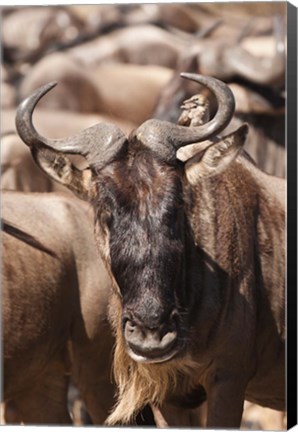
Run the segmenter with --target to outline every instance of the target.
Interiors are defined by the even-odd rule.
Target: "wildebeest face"
[[[184,73],[183,77],[204,85],[217,97],[218,111],[210,121],[198,127],[186,127],[153,119],[149,119],[132,132],[128,139],[116,125],[100,122],[72,137],[55,140],[42,137],[35,129],[32,123],[33,111],[39,100],[57,84],[50,83],[40,88],[18,106],[16,118],[16,127],[22,139],[30,148],[35,161],[47,174],[67,187],[82,199],[86,199],[94,205],[96,217],[97,244],[117,284],[118,294],[122,303],[122,330],[128,352],[134,360],[146,362],[160,362],[168,360],[182,352],[187,335],[183,329],[190,327],[186,312],[191,313],[187,298],[189,294],[184,285],[187,275],[184,264],[191,249],[184,239],[191,237],[184,211],[186,206],[183,201],[182,182],[196,186],[203,178],[219,174],[236,156],[242,147],[247,133],[247,126],[243,126],[226,138],[213,138],[228,125],[232,117],[235,105],[233,96],[228,86],[214,78]],[[86,158],[89,168],[81,171],[74,166],[66,154],[78,154]],[[189,144],[194,146],[191,153],[182,150]],[[184,154],[177,156],[180,149]]]
[[[184,222],[181,175],[179,168],[163,163],[151,150],[144,148],[134,149],[134,143],[130,143],[125,156],[102,169],[97,175],[97,185],[98,199],[94,201],[97,216],[96,221],[101,232],[106,232],[107,236],[104,254],[108,253],[112,273],[119,287],[123,309],[122,322],[124,336],[129,354],[136,360],[155,362],[164,361],[175,355],[182,345],[180,306],[178,288],[182,283],[183,226]]]

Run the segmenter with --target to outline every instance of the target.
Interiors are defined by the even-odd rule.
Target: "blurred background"
[[[117,124],[126,134],[150,117],[181,123],[182,103],[195,95],[202,95],[207,101],[211,117],[216,111],[216,103],[204,88],[179,76],[182,71],[214,76],[228,83],[235,96],[236,106],[234,118],[223,134],[246,122],[251,126],[245,148],[260,168],[271,174],[284,177],[286,172],[285,123],[286,2],[133,4],[18,7],[1,7],[1,40],[2,50],[1,73],[1,189],[41,192],[61,190],[60,186],[52,183],[35,165],[28,149],[16,135],[14,121],[17,104],[38,87],[51,81],[58,81],[58,86],[40,102],[35,114],[35,126],[41,134],[54,138],[72,135],[102,120]],[[242,429],[285,429],[285,415],[246,402]],[[84,405],[75,387],[70,387],[70,408],[75,424],[88,424],[88,415],[84,413]],[[195,103],[188,105],[195,110],[200,107]]]

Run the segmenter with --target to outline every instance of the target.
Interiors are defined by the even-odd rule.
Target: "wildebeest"
[[[235,96],[236,106],[234,117],[228,127],[224,132],[228,134],[232,130],[238,127],[244,122],[248,123],[250,127],[248,136],[246,142],[246,149],[254,158],[259,167],[270,174],[273,174],[281,177],[285,177],[285,156],[286,152],[285,147],[285,101],[284,97],[272,91],[268,88],[263,93],[258,89],[250,89],[249,86],[241,85],[233,82],[228,85],[232,90]],[[194,94],[193,82],[192,86],[181,84],[177,72],[174,77],[164,89],[159,98],[155,109],[152,115],[154,118],[176,122],[180,116],[181,110],[180,109],[182,101]],[[216,101],[211,101],[210,107],[212,113],[216,108]],[[206,97],[206,92],[202,87],[198,92]],[[190,65],[190,70],[196,69],[194,64]]]
[[[91,202],[95,211],[95,236],[98,248],[113,281],[113,292],[110,299],[110,319],[116,338],[114,358],[114,372],[118,387],[118,403],[108,420],[109,424],[125,423],[148,402],[157,406],[168,400],[181,406],[196,406],[208,397],[207,427],[240,427],[244,399],[279,410],[285,410],[285,377],[284,366],[285,320],[284,288],[285,184],[284,180],[262,173],[242,150],[248,130],[246,123],[222,139],[216,136],[230,123],[234,109],[234,98],[228,87],[218,79],[185,73],[184,77],[204,85],[215,94],[218,102],[217,114],[207,123],[197,127],[185,127],[158,120],[147,120],[127,137],[115,125],[100,123],[71,138],[53,140],[41,136],[32,125],[32,114],[39,99],[56,84],[51,83],[39,89],[19,106],[16,118],[17,129],[24,142],[30,146],[33,157],[43,170],[81,197]],[[88,160],[89,168],[81,172],[70,163],[66,153],[80,154]],[[191,157],[184,159],[188,145],[192,145]]]
[[[178,66],[167,86],[162,91],[152,114],[154,118],[176,122],[180,114],[180,106],[182,101],[190,97],[196,92],[207,92],[204,88],[196,88],[193,82],[180,80],[179,72],[184,71],[210,75],[229,83],[233,90],[236,102],[236,106],[234,118],[225,133],[228,133],[244,122],[248,123],[250,127],[246,143],[246,149],[254,158],[259,167],[270,174],[285,177],[285,99],[282,92],[285,82],[286,47],[285,42],[285,15],[275,16],[273,23],[273,34],[269,36],[255,37],[245,37],[241,42],[235,38],[229,39],[212,37],[206,40],[197,41],[192,48],[181,55]]]
[[[2,35],[3,53],[6,61],[12,62],[21,60],[32,61],[42,55],[42,52],[56,43],[61,42],[68,43],[75,39],[79,33],[83,28],[83,24],[81,20],[67,8],[60,6],[51,8],[43,7],[31,7],[15,8],[3,19],[2,26]]]
[[[74,198],[55,194],[11,192],[2,191],[2,218],[4,222],[2,229],[2,259],[3,379],[3,401],[13,401],[19,420],[26,424],[59,424],[72,423],[67,408],[68,381],[70,376],[79,389],[94,424],[103,424],[114,402],[114,388],[111,378],[111,356],[113,339],[107,319],[108,300],[111,283],[102,261],[97,253],[93,233],[93,212],[89,205]]]
[[[86,70],[74,59],[65,53],[55,53],[45,57],[33,67],[20,85],[19,93],[21,100],[30,94],[34,89],[54,80],[59,81],[62,85],[58,92],[52,94],[42,102],[43,107],[63,109],[75,111],[101,113],[138,124],[144,121],[150,117],[159,94],[173,74],[171,70],[160,66],[124,64],[110,64],[90,67]],[[130,101],[134,99],[134,105]]]
[[[1,179],[0,177],[1,190],[13,190],[37,192],[53,191],[57,184],[54,182],[39,169],[32,159],[30,151],[22,145],[19,136],[14,133],[8,133],[1,137]]]

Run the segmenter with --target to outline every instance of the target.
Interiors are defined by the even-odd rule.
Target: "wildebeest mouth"
[[[123,324],[123,335],[125,342],[128,355],[134,360],[138,362],[149,363],[159,363],[167,361],[175,356],[181,348],[181,338],[178,337],[179,331],[177,310],[175,308],[165,313],[162,320],[160,318],[161,314],[154,314],[153,308],[154,304],[152,302],[151,307],[151,314],[144,325],[145,320],[140,321],[138,316],[124,315]]]
[[[141,363],[163,363],[172,359],[180,352],[180,348],[178,344],[176,339],[167,349],[162,351],[160,350],[147,350],[143,351],[127,343],[126,348],[128,355],[135,361]]]

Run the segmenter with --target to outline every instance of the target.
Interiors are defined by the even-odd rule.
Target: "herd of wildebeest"
[[[285,373],[285,126],[286,2],[202,3],[183,3],[2,7],[1,124],[2,326],[2,424],[140,425],[170,427],[248,428],[278,430],[286,428]]]

